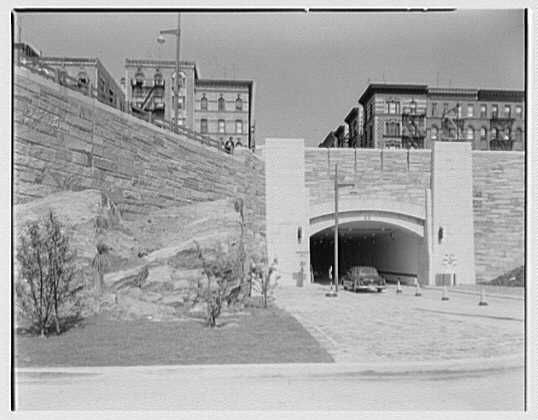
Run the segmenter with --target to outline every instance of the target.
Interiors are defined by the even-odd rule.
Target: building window
[[[201,119],[200,124],[200,132],[203,133],[207,133],[208,131],[208,123],[207,119]]]
[[[511,138],[511,132],[510,128],[506,128],[504,132],[504,140],[510,140]]]
[[[504,114],[505,118],[511,118],[511,106],[509,105],[505,105],[504,108]]]
[[[179,82],[179,88],[181,88],[185,86],[185,82],[186,76],[183,72],[180,72],[179,75],[180,76],[179,79],[178,84]],[[175,91],[176,87],[176,83],[175,81],[176,77],[176,73],[174,72],[172,75],[172,90]]]
[[[178,99],[178,109],[184,109],[185,103],[185,96],[180,96]]]
[[[82,69],[78,74],[77,77],[77,86],[80,87],[87,87],[89,84],[89,77],[85,70]]]
[[[241,120],[236,120],[235,123],[235,131],[237,134],[241,134],[243,131],[243,121]]]
[[[517,128],[516,133],[516,141],[521,142],[522,142],[523,138],[523,132],[521,128]]]
[[[496,128],[492,128],[491,131],[491,135],[492,139],[497,139],[498,131]]]
[[[470,117],[474,117],[474,105],[472,104],[468,104],[467,107],[467,116]]]
[[[164,85],[164,81],[162,72],[157,68],[154,74],[153,78],[154,82],[154,86],[160,86]]]
[[[480,107],[480,118],[487,118],[487,105],[483,104],[481,104]]]
[[[498,106],[496,105],[492,105],[492,110],[491,117],[494,118],[498,118]]]
[[[417,105],[415,101],[413,99],[410,103],[410,113],[412,114],[416,114],[417,109]]]
[[[218,120],[218,132],[221,133],[225,133],[225,121],[223,119],[219,119],[221,120]]]
[[[145,75],[140,67],[138,67],[136,72],[135,73],[134,77],[136,85],[138,86],[142,86],[144,83]]]
[[[366,120],[368,120],[373,117],[374,111],[374,104],[373,100],[369,102],[367,107],[366,108]]]
[[[522,107],[518,105],[515,109],[516,115],[517,118],[521,118],[522,116]]]
[[[449,105],[448,103],[444,103],[443,106],[443,115],[446,115],[448,112],[448,105]]]
[[[466,139],[470,141],[474,140],[474,129],[472,127],[468,127],[466,133]]]
[[[184,124],[184,120],[183,118],[179,118],[177,122],[177,126],[183,126]],[[173,118],[171,119],[172,123],[173,125],[175,120],[174,118]]]
[[[460,104],[457,104],[456,106],[457,114],[457,118],[462,118],[462,108]]]
[[[221,94],[218,100],[218,111],[221,112],[225,111],[225,101]]]
[[[438,139],[438,135],[439,131],[437,127],[435,126],[433,126],[431,130],[431,138],[432,140],[436,140]]]
[[[432,116],[436,116],[437,114],[437,103],[432,103],[431,110],[431,114]]]
[[[238,111],[242,111],[243,109],[243,102],[239,94],[235,102],[235,109]]]
[[[484,127],[483,126],[480,130],[480,139],[483,140],[487,140],[487,129]]]
[[[386,122],[385,127],[385,134],[386,136],[395,137],[399,137],[400,135],[400,124],[397,122]]]
[[[387,104],[387,110],[388,114],[399,114],[400,112],[400,103],[396,101],[388,101]]]
[[[201,99],[201,110],[203,111],[207,111],[208,109],[208,101],[204,94],[202,98]]]

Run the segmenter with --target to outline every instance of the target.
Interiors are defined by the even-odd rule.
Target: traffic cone
[[[333,288],[333,283],[331,283],[330,288],[330,290],[324,295],[327,297],[335,297],[337,296],[335,288]]]
[[[397,284],[396,293],[402,293],[402,289],[400,283],[400,281],[398,281]]]
[[[479,306],[487,306],[488,304],[486,300],[485,291],[482,287],[480,297]]]
[[[449,300],[447,287],[445,286],[444,285],[442,297],[441,300],[443,301],[445,301]]]
[[[418,296],[422,296],[420,285],[417,280],[416,285],[415,296],[420,297]]]

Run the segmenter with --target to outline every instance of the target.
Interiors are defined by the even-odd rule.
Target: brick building
[[[254,147],[253,132],[253,118],[254,104],[253,100],[254,86],[254,81],[197,79],[195,83],[195,104],[194,115],[195,123],[194,130],[218,139],[223,142],[231,138],[235,146]]]
[[[161,125],[166,121],[174,121],[174,109],[173,104],[174,100],[175,72],[176,65],[174,60],[126,59],[125,64],[125,75],[121,82],[124,91],[129,112],[136,114],[145,114],[154,124]],[[197,78],[197,71],[195,63],[182,61],[180,65],[179,99],[178,104],[178,126],[194,129],[194,85]]]
[[[122,89],[98,58],[74,57],[62,57],[42,56],[38,58],[40,64],[66,73],[71,78],[77,81],[78,87],[82,89],[87,89],[91,96],[96,97],[98,101],[123,111],[126,110],[125,101],[125,97]]]
[[[364,141],[360,147],[389,148],[431,148],[431,141],[469,141],[475,150],[524,150],[525,126],[525,96],[524,91],[467,89],[453,88],[431,88],[425,85],[381,84],[370,84],[358,101],[365,111],[364,132]]]
[[[195,62],[181,61],[180,66],[180,79],[178,125],[218,139],[223,143],[231,138],[235,145],[254,147],[253,131],[254,127],[254,82],[243,80],[222,80],[200,79]],[[174,112],[175,60],[166,60],[125,59],[125,76],[122,82],[129,111],[141,115],[158,125],[163,125],[174,121]]]
[[[344,120],[348,127],[348,138],[349,136],[348,145],[350,147],[364,147],[364,141],[363,132],[364,120],[363,107],[353,107]]]
[[[38,59],[41,54],[35,47],[28,43],[24,42],[18,42],[14,43],[13,47],[15,62],[19,63],[21,62],[25,62]]]

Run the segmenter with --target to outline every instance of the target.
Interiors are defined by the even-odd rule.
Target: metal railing
[[[17,65],[26,68],[32,72],[68,88],[79,92],[83,94],[94,98],[98,98],[98,92],[95,87],[88,83],[83,83],[79,80],[69,75],[66,71],[49,66],[34,59],[21,58]]]
[[[169,131],[175,132],[177,134],[184,135],[205,145],[222,150],[223,146],[219,141],[213,138],[204,135],[186,127],[181,126],[171,127],[172,122],[168,120],[162,119],[157,119],[150,121],[150,114],[142,111],[141,113],[137,114],[131,114],[138,118],[151,123],[152,124]]]

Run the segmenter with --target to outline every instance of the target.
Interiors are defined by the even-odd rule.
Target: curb
[[[486,295],[488,298],[505,299],[523,301],[525,300],[525,296],[501,295],[502,294],[489,293],[488,294],[486,290]],[[464,290],[460,289],[448,288],[450,293],[457,293],[474,296],[480,297],[480,291],[476,291]],[[443,289],[442,287],[432,286],[421,286],[422,289],[429,290],[437,290],[442,291]]]
[[[475,359],[457,359],[437,361],[417,362],[383,362],[361,363],[303,363],[259,364],[200,365],[163,365],[129,366],[75,367],[37,367],[15,368],[15,375],[34,374],[89,374],[100,375],[121,374],[127,371],[134,373],[159,373],[159,371],[173,372],[181,374],[193,374],[206,377],[218,377],[280,375],[287,376],[294,375],[322,375],[351,374],[369,376],[378,374],[389,375],[414,375],[440,373],[451,374],[474,372],[499,371],[524,367],[524,358],[517,356],[500,356],[502,357]]]

